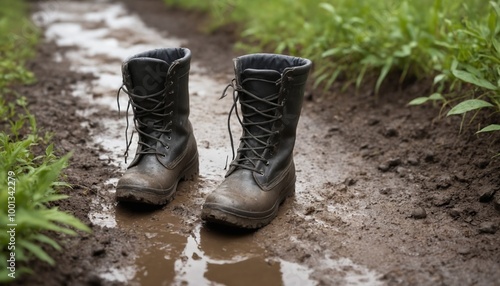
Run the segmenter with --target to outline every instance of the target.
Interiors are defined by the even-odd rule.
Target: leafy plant
[[[18,262],[25,262],[34,257],[51,264],[55,263],[42,247],[44,244],[60,251],[60,247],[55,240],[44,234],[48,231],[71,235],[76,235],[75,229],[89,232],[89,228],[73,216],[54,207],[49,207],[47,203],[67,198],[67,196],[58,194],[57,188],[64,187],[70,187],[65,183],[59,182],[60,172],[66,167],[70,154],[58,158],[53,151],[53,145],[48,145],[43,155],[34,157],[33,148],[46,140],[36,134],[36,123],[35,119],[22,104],[24,101],[20,100],[16,109],[16,119],[11,118],[10,131],[0,133],[0,159],[2,163],[0,167],[0,203],[1,207],[0,222],[0,282],[6,282],[12,280],[8,275],[7,260],[11,252],[15,252],[16,262],[16,277],[22,273],[30,271],[27,267],[20,268]],[[4,118],[13,113],[12,107],[1,109],[0,118]],[[14,224],[15,240],[13,245],[8,231],[13,229],[10,224]],[[19,109],[24,110],[20,115]],[[8,208],[9,202],[13,207]],[[20,138],[23,133],[27,134]]]
[[[376,93],[391,72],[399,75],[399,81],[391,84],[399,84],[409,77],[419,79],[434,78],[434,90],[430,96],[422,96],[410,102],[410,106],[430,102],[443,104],[443,108],[470,99],[480,99],[491,103],[490,110],[500,112],[500,1],[454,0],[423,0],[419,1],[399,0],[260,0],[247,1],[239,0],[187,1],[164,0],[167,4],[193,8],[199,7],[209,12],[217,25],[238,23],[242,30],[240,43],[236,45],[248,52],[255,52],[264,50],[291,54],[311,59],[314,63],[314,86],[329,89],[339,78],[345,86],[354,85],[358,87],[369,82],[368,78],[375,79],[373,89]],[[457,114],[463,105],[454,109],[449,115]],[[478,106],[474,111],[483,110],[486,106]],[[488,131],[497,130],[491,126]]]
[[[462,94],[462,98],[446,115],[464,115],[468,112],[486,109],[500,111],[500,40],[500,2],[490,1],[487,16],[473,20],[469,19],[464,20],[464,24],[454,32],[449,41],[457,43],[447,54],[447,60],[452,63],[448,67],[444,66],[440,74],[436,75],[434,82],[437,86],[437,93],[446,105],[449,101],[444,100],[443,91],[447,89],[449,90],[445,97],[453,99],[457,93]],[[477,133],[499,131],[498,124],[492,124],[481,129]],[[409,104],[421,104],[427,101],[421,101],[417,98]],[[464,90],[463,86],[469,87]]]
[[[26,9],[24,1],[18,1],[0,0],[0,28],[0,94],[5,95],[8,91],[8,86],[13,83],[17,82],[22,83],[30,83],[34,81],[34,76],[24,65],[25,60],[31,57],[34,53],[34,48],[38,40],[39,32],[26,17]]]
[[[49,144],[42,155],[35,156],[34,148],[39,149],[41,145],[47,145],[49,136],[41,137],[38,133],[35,117],[28,111],[26,100],[18,95],[9,88],[13,84],[29,84],[35,80],[33,75],[25,66],[25,61],[34,54],[34,50],[38,37],[38,32],[27,19],[24,1],[0,0],[0,61],[0,256],[0,283],[9,282],[30,270],[26,265],[33,257],[51,264],[55,263],[46,250],[52,248],[58,250],[62,249],[54,238],[63,235],[76,235],[76,230],[89,231],[88,227],[71,215],[49,204],[68,197],[57,192],[60,187],[69,187],[66,183],[60,182],[61,172],[67,165],[70,153],[60,158],[54,154],[53,145]],[[9,268],[13,262],[15,268]],[[16,269],[13,276],[11,269]],[[14,256],[15,262],[11,261]]]

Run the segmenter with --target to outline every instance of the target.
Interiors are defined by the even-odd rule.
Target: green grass
[[[27,265],[34,257],[50,264],[55,264],[48,252],[62,249],[53,237],[76,234],[76,230],[89,231],[88,227],[71,215],[51,206],[50,203],[68,197],[57,193],[59,188],[70,186],[60,181],[62,171],[67,165],[70,154],[61,157],[55,156],[49,135],[40,136],[34,117],[27,108],[26,100],[10,88],[15,84],[29,84],[35,81],[33,74],[25,66],[26,60],[33,56],[39,35],[38,30],[29,22],[24,1],[0,0],[0,62],[0,230],[0,283],[10,282],[24,273],[31,271]],[[15,275],[9,270],[11,253],[15,255]],[[38,150],[43,146],[47,146],[41,155]],[[10,233],[16,233],[13,238]],[[12,229],[16,231],[9,233]]]
[[[408,78],[425,79],[434,79],[433,95],[425,95],[412,103],[417,104],[429,101],[440,102],[447,108],[458,106],[450,115],[459,114],[485,108],[497,113],[500,109],[500,15],[499,0],[490,1],[464,0],[425,0],[419,1],[395,0],[226,0],[198,1],[194,0],[164,0],[167,4],[192,8],[196,7],[209,13],[212,20],[211,28],[230,23],[237,23],[241,30],[241,40],[237,46],[247,52],[256,52],[264,50],[295,55],[311,59],[316,64],[313,75],[315,86],[328,90],[336,80],[347,86],[353,85],[357,87],[373,83],[372,89],[377,93],[389,73],[399,74],[399,84]],[[477,104],[476,109],[462,108],[457,104],[468,99],[484,100],[492,105]]]
[[[26,17],[26,7],[24,1],[20,1],[0,0],[0,83],[0,93],[4,94],[8,92],[9,85],[16,83],[29,83],[34,80],[33,75],[30,71],[26,69],[24,64],[26,59],[30,58],[34,53],[34,48],[38,39],[38,32]]]

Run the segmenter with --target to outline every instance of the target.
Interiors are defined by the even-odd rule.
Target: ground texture
[[[299,126],[295,158],[298,182],[301,187],[296,197],[285,202],[277,219],[268,226],[254,233],[244,234],[260,247],[269,267],[273,266],[274,258],[289,261],[310,269],[310,280],[320,285],[370,284],[364,272],[375,273],[376,283],[390,285],[498,285],[500,281],[500,160],[492,157],[500,151],[500,135],[476,135],[477,125],[466,125],[460,134],[460,118],[440,118],[437,106],[408,107],[407,103],[413,98],[430,94],[429,81],[416,80],[402,86],[389,78],[378,95],[371,94],[369,85],[357,91],[350,89],[343,90],[341,81],[326,93],[308,88],[303,110],[304,119]],[[69,95],[73,84],[92,81],[93,75],[70,71],[70,63],[53,61],[54,52],[63,49],[50,42],[39,45],[38,56],[29,64],[39,80],[34,85],[17,88],[28,98],[31,111],[35,114],[41,130],[52,132],[59,154],[74,152],[65,176],[74,189],[63,191],[71,194],[70,198],[60,203],[60,208],[74,214],[92,227],[92,234],[83,234],[78,237],[62,237],[64,251],[52,253],[57,265],[53,267],[37,262],[31,265],[36,274],[25,277],[13,284],[24,285],[93,285],[128,284],[123,282],[106,280],[95,270],[111,265],[127,265],[145,248],[155,247],[140,230],[133,227],[104,227],[91,223],[88,216],[95,196],[103,196],[102,201],[113,201],[99,190],[108,179],[119,177],[122,171],[102,156],[105,152],[100,145],[92,143],[91,136],[105,129],[98,112],[88,116],[78,111],[91,107],[89,102]],[[231,49],[235,38],[230,27],[208,34],[200,32],[205,20],[204,15],[167,8],[159,1],[123,0],[130,13],[137,13],[147,25],[186,40],[198,63],[214,78],[224,83],[231,79],[232,59],[240,53]],[[198,218],[205,193],[196,192],[196,186],[205,184],[202,180],[183,184],[179,199],[156,211],[170,213],[180,218],[180,232],[188,234],[198,227],[205,228]],[[192,113],[203,113],[209,112],[206,108],[192,107]],[[201,139],[202,148],[210,149],[212,143]],[[225,130],[227,124],[222,120],[219,128]],[[200,245],[207,253],[211,246]],[[136,209],[141,215],[149,211]],[[217,139],[230,144],[227,138]]]

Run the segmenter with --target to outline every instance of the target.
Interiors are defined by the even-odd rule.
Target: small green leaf
[[[47,244],[51,246],[55,249],[57,250],[61,250],[61,247],[57,242],[50,238],[45,235],[41,234],[36,234],[34,237],[35,239],[39,241]]]
[[[492,124],[490,125],[489,125],[476,132],[476,133],[489,132],[496,131],[500,131],[500,125],[498,124]]]
[[[333,48],[326,51],[322,53],[322,57],[327,57],[337,55],[340,51],[341,53],[342,49],[338,47],[337,48]]]
[[[497,90],[498,88],[490,82],[483,78],[479,78],[475,75],[466,71],[458,70],[452,70],[453,75],[457,78],[461,80],[475,85],[481,87],[491,90]]]
[[[429,99],[429,97],[420,97],[416,98],[409,102],[408,105],[420,105],[428,101]]]
[[[490,34],[493,35],[495,34],[495,30],[497,25],[497,17],[494,11],[490,11],[488,19],[488,26]]]
[[[393,58],[388,58],[385,63],[377,80],[375,88],[376,93],[378,94],[380,87],[383,81],[386,77],[392,67],[393,63]]]
[[[494,106],[490,103],[482,100],[476,99],[471,99],[462,102],[453,107],[447,114],[447,116],[461,114],[474,110],[487,107],[492,107]]]
[[[19,243],[20,245],[28,250],[34,255],[41,260],[46,262],[51,265],[54,265],[54,261],[42,248],[37,245],[26,240],[20,240]]]
[[[499,56],[500,54],[500,42],[497,40],[493,38],[492,40],[492,44],[496,51]]]
[[[435,76],[433,84],[435,84],[442,81],[442,80],[446,78],[446,75],[444,74],[440,74],[436,76]]]
[[[443,100],[444,102],[445,98],[439,93],[434,93],[428,97],[430,98],[428,99],[436,101],[440,100]]]
[[[333,14],[335,14],[335,9],[331,4],[327,3],[320,3],[319,6],[325,10]]]

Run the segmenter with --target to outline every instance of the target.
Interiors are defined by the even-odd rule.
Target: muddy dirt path
[[[499,212],[500,198],[498,173],[500,163],[490,158],[500,147],[498,136],[489,138],[488,152],[476,151],[481,141],[470,132],[457,136],[456,119],[434,120],[436,110],[426,107],[411,109],[404,107],[407,101],[423,92],[417,82],[399,91],[389,88],[378,98],[362,91],[355,97],[346,94],[318,96],[309,91],[298,129],[298,137],[294,155],[297,166],[296,196],[284,203],[277,219],[268,226],[256,232],[230,233],[223,229],[212,229],[203,225],[199,217],[204,198],[222,181],[226,161],[231,152],[226,122],[231,102],[229,97],[219,101],[220,94],[232,76],[231,35],[221,32],[208,36],[199,33],[200,15],[165,8],[161,1],[57,1],[36,3],[33,20],[45,30],[45,64],[60,67],[47,76],[66,76],[72,80],[54,83],[50,99],[76,102],[68,129],[51,122],[65,121],[64,114],[56,113],[57,118],[44,119],[43,112],[40,121],[55,132],[65,150],[75,150],[69,178],[77,187],[68,203],[61,206],[91,223],[94,233],[81,239],[67,238],[66,254],[55,254],[58,265],[54,268],[34,265],[35,269],[48,271],[25,281],[44,285],[68,284],[196,285],[498,285],[500,281],[500,217]],[[193,182],[182,183],[173,202],[162,208],[152,209],[114,202],[114,186],[126,166],[123,158],[126,122],[124,114],[118,116],[116,93],[121,84],[121,62],[133,54],[154,48],[185,46],[194,51],[190,77],[191,117],[200,155],[200,177]],[[124,111],[128,100],[125,93],[118,98]],[[235,124],[233,134],[240,134]]]

